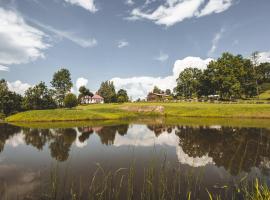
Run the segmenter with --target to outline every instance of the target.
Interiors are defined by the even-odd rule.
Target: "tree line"
[[[229,100],[243,98],[241,99],[251,98],[257,96],[262,92],[266,90],[270,90],[270,63],[259,63],[259,53],[255,51],[250,58],[245,58],[240,55],[235,55],[228,53],[223,53],[221,57],[210,62],[205,70],[189,67],[180,73],[176,81],[178,85],[174,88],[173,92],[169,89],[162,91],[158,87],[154,86],[152,93],[165,94],[177,99],[182,98],[186,99],[208,97],[212,95],[218,96],[220,100]],[[83,102],[83,98],[87,96],[93,97],[93,93],[89,89],[84,86],[80,87],[78,97],[74,94],[70,92],[73,85],[70,72],[66,69],[61,69],[55,72],[51,81],[49,87],[42,81],[36,85],[27,89],[23,96],[9,90],[6,80],[0,80],[0,118],[20,111],[31,110],[50,109],[66,107],[70,108],[74,107]],[[131,101],[128,96],[127,91],[123,89],[116,91],[113,81],[106,81],[101,83],[100,87],[97,93],[104,98],[104,103],[121,103]]]
[[[235,55],[228,53],[223,53],[221,57],[210,62],[205,70],[190,67],[181,72],[177,80],[177,85],[174,91],[178,98],[189,98],[198,97],[196,98],[207,97],[210,95],[214,95],[218,96],[220,100],[245,99],[257,96],[265,90],[270,89],[270,63],[259,63],[259,53],[255,51],[249,59],[239,55]]]
[[[65,107],[70,108],[74,107],[82,103],[82,99],[86,96],[93,97],[94,94],[88,89],[84,86],[79,88],[79,93],[78,97],[74,94],[70,92],[73,85],[70,72],[66,69],[60,69],[59,71],[55,72],[52,79],[50,83],[51,87],[50,88],[42,81],[36,85],[27,89],[23,96],[14,92],[10,91],[8,87],[7,81],[3,79],[0,80],[0,118],[17,112],[29,110],[33,110],[52,109]],[[97,93],[103,97],[105,103],[121,103],[129,101],[129,98],[126,90],[122,89],[116,92],[113,82],[109,81],[101,82],[101,85]]]

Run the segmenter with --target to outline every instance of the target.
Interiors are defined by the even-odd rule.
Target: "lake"
[[[59,125],[29,125],[23,127],[2,123],[0,125],[0,199],[189,199],[209,199],[209,195],[222,197],[222,199],[244,199],[244,189],[252,189],[254,182],[258,179],[262,184],[270,185],[270,126],[256,127],[244,127],[225,125],[185,125],[180,123],[170,124],[154,122],[141,123],[120,121],[109,125],[79,125],[66,123],[65,126]]]

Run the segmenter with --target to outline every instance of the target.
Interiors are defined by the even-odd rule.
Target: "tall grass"
[[[136,169],[136,162],[131,162],[128,168],[120,168],[113,171],[104,169],[100,164],[96,164],[96,168],[90,176],[87,183],[82,183],[82,177],[73,177],[69,178],[65,177],[61,177],[58,167],[52,169],[49,183],[48,190],[41,193],[40,196],[31,198],[31,194],[27,199],[58,200],[66,199],[69,200],[78,200],[82,199],[93,200],[115,200],[119,199],[134,200],[167,200],[186,199],[190,200],[195,199],[201,199],[218,200],[229,199],[236,200],[240,199],[255,200],[270,200],[270,191],[268,186],[264,180],[260,180],[257,178],[251,181],[245,178],[239,180],[239,183],[235,184],[223,186],[216,190],[214,186],[206,187],[202,182],[208,177],[204,177],[204,169],[195,175],[194,169],[192,169],[187,171],[178,167],[172,167],[164,158],[164,162],[158,167],[154,161],[152,161],[144,168],[142,177],[138,177]],[[68,176],[68,173],[64,173],[64,176]],[[68,181],[64,186],[64,181]]]

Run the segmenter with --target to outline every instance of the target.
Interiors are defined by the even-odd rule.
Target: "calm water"
[[[151,176],[151,169],[157,170],[153,177],[153,184],[163,178],[164,174],[158,171],[166,165],[166,184],[171,185],[167,188],[172,188],[175,180],[180,182],[175,185],[179,190],[177,199],[186,197],[189,190],[193,199],[207,199],[206,189],[215,194],[219,194],[224,198],[230,198],[231,188],[236,187],[244,180],[251,181],[258,177],[270,184],[270,129],[264,128],[245,128],[214,126],[189,126],[179,125],[169,126],[157,124],[152,125],[142,124],[121,124],[110,126],[91,126],[68,128],[53,128],[49,129],[35,128],[26,128],[5,124],[0,124],[0,199],[48,199],[52,197],[59,199],[68,199],[75,193],[76,198],[87,199],[89,196],[88,192],[95,173],[96,186],[104,181],[104,174],[117,171],[122,175],[115,179],[115,184],[122,177],[127,178],[125,185],[133,185],[132,198],[137,199],[141,198],[141,192],[145,186],[145,176]],[[119,198],[125,199],[129,189],[123,187]],[[53,190],[53,183],[57,183],[57,189]],[[152,188],[158,192],[159,188]],[[149,199],[158,199],[153,196]],[[130,183],[131,178],[135,181]]]

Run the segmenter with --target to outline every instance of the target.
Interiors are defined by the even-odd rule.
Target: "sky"
[[[74,86],[72,92],[77,93],[79,86],[86,85],[93,93],[98,89],[102,81],[113,80],[117,90],[121,88],[126,89],[133,99],[144,98],[151,89],[156,85],[162,89],[173,89],[176,84],[176,79],[181,71],[187,67],[195,67],[204,69],[210,61],[216,59],[224,52],[229,52],[249,57],[252,52],[259,50],[261,62],[270,62],[270,11],[270,0],[264,0],[128,0],[0,0],[0,78],[6,79],[10,89],[21,94],[28,88],[42,81],[49,85],[54,73],[61,68],[66,68],[70,70]]]

